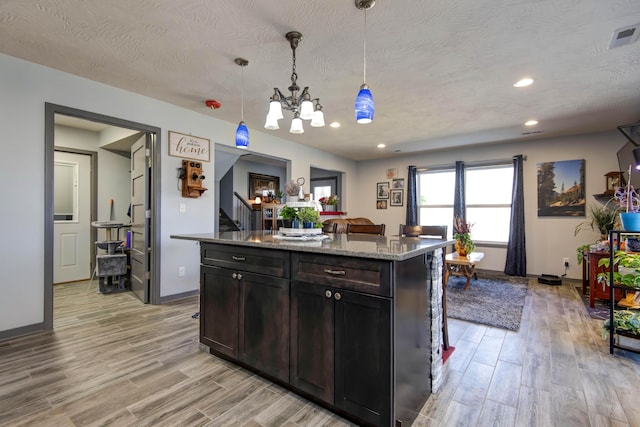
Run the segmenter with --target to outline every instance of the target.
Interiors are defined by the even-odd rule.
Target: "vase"
[[[469,252],[467,246],[461,241],[456,239],[455,246],[456,251],[460,257],[464,257],[468,256]]]
[[[336,206],[332,205],[324,205],[323,207],[324,211],[331,212],[335,212],[336,210]]]
[[[293,220],[292,223],[292,228],[298,229],[299,227],[300,229],[300,221],[298,220]]]
[[[303,228],[307,229],[314,228],[314,223],[311,221],[303,221]]]

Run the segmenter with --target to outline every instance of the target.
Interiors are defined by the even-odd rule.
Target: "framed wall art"
[[[403,196],[404,190],[400,189],[394,189],[390,190],[390,205],[393,206],[403,206]]]
[[[392,181],[392,188],[395,189],[404,189],[404,179],[402,178],[394,178]]]
[[[276,191],[280,189],[279,182],[279,177],[261,174],[253,173],[249,172],[249,199],[253,199],[256,197],[262,197],[271,192],[276,193]]]
[[[538,197],[538,217],[553,216],[585,216],[585,159],[577,160],[537,163]]]
[[[377,200],[376,203],[376,209],[387,209],[387,202],[389,201],[382,199],[384,200]]]
[[[205,138],[169,131],[169,148],[168,153],[170,156],[201,161],[202,162],[210,162],[210,140]]]
[[[378,182],[377,185],[377,199],[388,199],[389,197],[389,182]]]

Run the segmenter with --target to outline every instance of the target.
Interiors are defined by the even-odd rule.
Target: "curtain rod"
[[[512,164],[513,159],[517,156],[510,157],[512,158],[507,158],[488,160],[469,162],[464,162],[465,167],[477,167],[498,165],[505,164]],[[421,172],[429,170],[436,170],[455,169],[455,163],[453,164],[444,164],[438,165],[417,167],[417,171]],[[523,154],[523,161],[527,161],[527,156]]]

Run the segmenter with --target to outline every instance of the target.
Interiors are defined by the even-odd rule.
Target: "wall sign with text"
[[[197,160],[205,162],[210,162],[210,140],[203,138],[171,131],[169,131],[169,150],[168,154],[171,156]]]

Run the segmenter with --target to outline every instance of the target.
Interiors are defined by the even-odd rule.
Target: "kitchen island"
[[[441,382],[442,304],[442,248],[454,242],[412,237],[389,237],[337,234],[295,239],[260,231],[181,235],[171,235],[172,238],[199,241],[201,246],[200,303],[200,341],[211,354],[224,358],[253,371],[361,425],[392,426],[409,426],[431,393]]]

